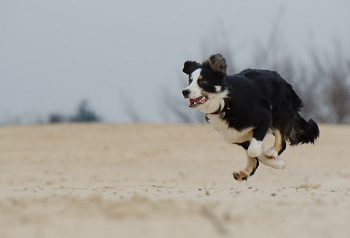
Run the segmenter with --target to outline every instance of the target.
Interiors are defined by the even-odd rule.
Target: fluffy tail
[[[308,122],[303,118],[298,113],[292,125],[288,139],[290,143],[290,145],[294,146],[295,145],[309,143],[314,143],[315,141],[319,136],[319,130],[318,126],[315,121],[314,122],[311,118]]]

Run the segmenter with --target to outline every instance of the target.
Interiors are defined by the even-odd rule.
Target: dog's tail
[[[288,138],[287,138],[292,146],[300,144],[310,143],[314,143],[315,141],[319,136],[319,130],[318,126],[315,121],[311,119],[308,121],[301,117],[299,113],[297,113],[297,115],[292,125],[291,124],[291,129]]]
[[[296,114],[296,115],[290,126],[289,136],[288,134],[287,136],[287,140],[291,143],[289,144],[293,146],[295,145],[309,143],[314,143],[315,141],[319,136],[319,130],[318,126],[315,121],[311,119],[307,122],[299,113],[303,107],[303,103],[294,90],[290,84],[289,86],[289,90],[292,102],[292,107]]]

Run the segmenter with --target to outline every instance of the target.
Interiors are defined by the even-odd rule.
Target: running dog
[[[303,107],[303,103],[291,86],[277,72],[265,70],[247,69],[237,74],[231,75],[226,74],[226,61],[221,54],[215,54],[200,64],[194,61],[185,61],[183,71],[189,78],[189,85],[182,91],[183,97],[189,99],[189,108],[198,109],[206,115],[206,120],[219,132],[223,139],[229,143],[236,144],[244,148],[247,153],[247,165],[245,169],[239,172],[233,172],[233,178],[239,181],[246,180],[254,174],[260,162],[275,169],[284,169],[286,165],[279,157],[286,148],[287,141],[293,146],[306,143],[314,143],[319,136],[319,127],[311,118],[308,122],[298,114]],[[274,146],[264,151],[264,140],[270,132],[275,136]]]

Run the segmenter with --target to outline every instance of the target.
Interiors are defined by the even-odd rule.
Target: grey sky
[[[201,50],[203,43],[208,44],[209,50],[221,42],[213,40],[209,43],[203,39],[212,39],[220,24],[229,32],[230,46],[237,51],[236,61],[241,68],[254,67],[249,61],[249,53],[256,41],[266,41],[270,28],[279,11],[283,11],[279,26],[289,51],[303,58],[303,52],[309,47],[315,45],[323,50],[331,49],[333,39],[338,39],[344,46],[349,47],[350,25],[350,0],[330,1],[326,0],[264,1],[206,1],[202,0],[188,1],[91,1],[87,0],[27,1],[4,0],[0,2],[0,121],[15,116],[31,115],[45,117],[48,113],[57,112],[71,114],[82,99],[89,99],[93,108],[109,122],[126,122],[128,118],[124,111],[122,95],[140,112],[143,120],[155,122],[162,121],[160,104],[162,87],[176,90],[184,61],[189,59],[201,61],[203,56]]]

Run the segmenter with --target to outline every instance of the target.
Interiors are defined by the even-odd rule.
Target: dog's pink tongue
[[[198,97],[194,99],[190,99],[190,104],[191,104],[201,99],[203,97],[199,96],[201,97]]]

